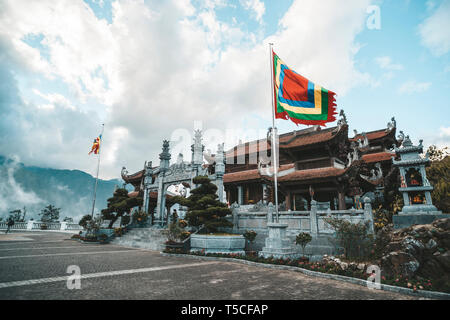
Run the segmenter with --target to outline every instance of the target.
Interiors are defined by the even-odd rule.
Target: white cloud
[[[424,137],[424,150],[427,150],[429,146],[434,145],[435,145],[439,148],[443,148],[446,147],[450,148],[450,127],[440,127],[438,131],[431,132],[429,135]]]
[[[73,110],[76,110],[76,107],[72,105],[72,104],[67,98],[62,95],[58,93],[46,94],[41,93],[38,89],[34,88],[33,93],[49,102],[49,104],[47,104],[39,105],[38,108],[49,109],[54,109],[55,106]]]
[[[419,25],[418,31],[421,38],[421,43],[428,48],[429,48],[434,55],[439,56],[446,54],[450,51],[450,0],[444,0],[432,15],[427,18],[423,23]],[[435,6],[430,3],[428,6],[430,9]]]
[[[91,9],[81,1],[43,1],[35,2],[14,0],[5,2],[0,14],[0,39],[7,41],[14,56],[34,72],[64,80],[79,97],[78,105],[87,99],[94,98],[107,105],[103,148],[102,177],[117,177],[123,164],[131,171],[141,169],[145,160],[153,160],[157,165],[163,139],[168,139],[174,130],[180,128],[192,129],[194,120],[202,120],[206,128],[217,128],[224,131],[228,127],[241,127],[244,116],[270,121],[270,80],[268,42],[275,42],[275,50],[290,67],[315,82],[343,96],[352,88],[362,84],[370,84],[371,77],[355,69],[354,58],[360,47],[354,38],[365,26],[366,10],[370,0],[351,0],[345,7],[339,0],[313,1],[295,0],[280,21],[280,30],[266,39],[218,20],[213,9],[222,5],[223,1],[205,1],[205,7],[194,8],[189,1],[115,1],[112,6],[112,24],[97,19]],[[101,122],[95,114],[86,114],[78,109],[62,108],[38,109],[26,104],[10,115],[23,142],[20,149],[10,145],[7,149],[12,153],[22,154],[23,161],[62,167],[77,168],[94,173],[95,161],[87,157],[91,141],[98,134],[97,129]],[[29,33],[44,35],[43,43],[48,47],[49,61],[42,59],[39,51],[20,40]],[[263,18],[265,8],[250,1],[257,17]],[[43,94],[50,106],[59,97]]]
[[[247,10],[251,11],[256,21],[257,21],[262,24],[262,18],[265,12],[265,3],[260,0],[240,0],[240,2],[243,8]]]
[[[14,160],[4,165],[0,167],[0,175],[3,179],[0,179],[0,213],[7,213],[11,210],[19,209],[18,204],[27,206],[31,206],[43,203],[43,200],[38,197],[35,193],[31,191],[29,192],[24,190],[20,184],[15,180],[14,174],[17,169],[18,163],[18,159],[16,156]]]
[[[404,94],[420,93],[428,90],[430,87],[432,83],[430,82],[419,82],[412,80],[404,83],[398,88],[399,93]]]
[[[375,59],[376,63],[378,64],[381,69],[388,70],[403,70],[403,65],[399,64],[396,64],[392,63],[392,59],[388,56],[381,56],[376,58]]]

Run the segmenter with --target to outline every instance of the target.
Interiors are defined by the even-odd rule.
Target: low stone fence
[[[287,236],[294,242],[295,236],[302,232],[310,233],[314,240],[307,247],[305,253],[318,257],[324,254],[335,254],[337,249],[336,244],[331,241],[335,236],[335,231],[326,223],[325,219],[333,217],[333,218],[344,219],[356,224],[368,221],[369,223],[370,232],[374,233],[372,207],[369,198],[364,198],[364,209],[360,210],[353,209],[347,210],[319,210],[316,200],[311,202],[311,210],[307,211],[279,211],[279,222],[289,225],[286,231]],[[247,230],[252,230],[258,233],[252,246],[254,250],[260,250],[264,245],[268,232],[267,223],[275,220],[275,206],[271,203],[265,207],[240,206],[234,203],[231,207],[232,211],[232,215],[226,218],[233,223],[233,228],[224,228],[223,231],[242,234]]]
[[[297,234],[301,232],[305,232],[309,233],[313,236],[326,235],[330,235],[334,234],[334,230],[332,230],[326,222],[325,219],[333,217],[334,218],[345,219],[356,224],[362,222],[369,221],[369,228],[373,234],[373,220],[372,207],[369,198],[365,198],[364,209],[360,210],[353,209],[347,210],[318,210],[316,201],[311,201],[311,210],[307,211],[283,211],[279,212],[279,222],[284,223],[288,225],[287,233],[293,233]],[[257,232],[263,232],[267,230],[267,223],[275,220],[275,207],[270,203],[267,210],[253,212],[248,208],[242,208],[236,204],[232,204],[232,217],[228,218],[234,223],[233,231],[248,230],[253,230]]]
[[[79,231],[84,229],[76,223],[58,222],[52,223],[37,221],[29,221],[27,222],[16,222],[12,227],[11,225],[11,230],[59,230],[63,231],[68,230]],[[6,230],[8,226],[7,227],[7,222],[0,222],[0,230]]]

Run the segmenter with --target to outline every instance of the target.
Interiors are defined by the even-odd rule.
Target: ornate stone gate
[[[159,156],[160,162],[160,167],[152,168],[152,161],[147,164],[144,171],[144,210],[149,214],[149,198],[150,192],[157,192],[157,204],[155,210],[154,220],[150,223],[163,227],[166,225],[165,212],[166,206],[165,202],[168,187],[172,185],[179,184],[189,185],[193,190],[196,186],[193,182],[194,177],[207,175],[209,178],[218,188],[217,193],[220,201],[223,202],[223,177],[225,169],[223,144],[219,144],[217,152],[214,158],[215,162],[208,164],[214,166],[214,174],[208,174],[208,166],[203,165],[203,156],[204,146],[202,143],[202,133],[199,129],[194,132],[194,140],[191,146],[192,154],[192,158],[191,162],[184,161],[181,153],[178,155],[176,163],[170,165],[171,154],[169,147],[169,141],[164,140],[162,151]]]

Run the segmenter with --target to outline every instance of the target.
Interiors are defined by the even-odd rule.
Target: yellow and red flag
[[[88,154],[90,155],[91,153],[98,154],[100,149],[101,137],[101,135],[98,136],[98,137],[94,139],[93,144],[91,150]]]

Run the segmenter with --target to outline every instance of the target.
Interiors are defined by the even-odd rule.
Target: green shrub
[[[312,237],[310,234],[303,232],[301,233],[299,233],[296,237],[296,244],[301,246],[302,248],[302,255],[304,255],[304,250],[307,244],[312,241]]]
[[[373,235],[369,233],[369,222],[355,224],[348,221],[348,220],[336,218],[326,218],[325,220],[336,233],[336,239],[338,243],[344,250],[344,257],[351,259],[363,259],[369,257],[372,252],[374,241]]]

